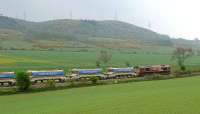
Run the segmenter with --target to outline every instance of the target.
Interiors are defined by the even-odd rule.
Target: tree
[[[96,61],[96,67],[98,67],[98,69],[101,65],[102,64],[98,61]]]
[[[90,82],[91,80],[92,84],[97,84],[97,83],[99,79],[99,77],[92,76],[91,78],[90,76]]]
[[[29,77],[27,73],[25,72],[18,72],[16,78],[18,88],[20,91],[24,91],[28,90],[31,84],[30,78]]]
[[[99,58],[99,60],[103,62],[105,64],[106,64],[111,60],[112,56],[112,54],[107,51],[102,51],[104,50],[100,51]]]
[[[190,48],[177,47],[175,51],[173,53],[172,60],[177,60],[177,62],[181,70],[184,71],[186,70],[185,61],[187,59],[193,55],[193,50]]]
[[[199,43],[200,40],[197,38],[195,38],[195,42]]]
[[[55,80],[48,80],[46,84],[46,88],[47,87],[51,89],[55,88],[56,87],[56,83]]]
[[[126,61],[125,64],[127,67],[131,67],[131,65],[129,61]]]

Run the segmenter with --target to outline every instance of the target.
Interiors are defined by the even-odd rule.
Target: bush
[[[70,86],[73,87],[75,86],[75,80],[74,79],[70,79]]]
[[[186,71],[174,71],[173,74],[177,77],[190,76],[191,76],[192,72],[188,70]]]
[[[118,80],[114,80],[114,84],[118,84]]]
[[[98,82],[99,78],[97,77],[90,77],[90,82],[91,80],[92,84],[96,84]]]
[[[49,88],[55,88],[56,86],[55,81],[53,80],[47,80],[46,86]]]
[[[153,74],[151,75],[145,75],[144,78],[146,80],[159,80],[164,79],[164,76],[162,75],[157,74]]]
[[[127,67],[131,67],[131,66],[130,62],[126,61],[125,64]]]
[[[186,69],[186,67],[184,66],[180,66],[180,69],[183,71],[187,70]]]
[[[30,78],[29,77],[27,73],[25,72],[18,72],[16,78],[18,88],[20,91],[24,91],[28,90],[31,84]]]

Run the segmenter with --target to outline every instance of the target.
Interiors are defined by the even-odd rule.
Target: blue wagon
[[[28,73],[31,79],[31,81],[36,83],[36,82],[40,81],[42,82],[46,80],[56,80],[54,81],[58,80],[60,82],[65,82],[66,80],[65,74],[63,70],[48,70],[44,71],[28,71]]]
[[[123,68],[111,68],[113,67],[107,69],[107,73],[106,74],[107,78],[131,78],[136,76],[136,75],[135,71],[133,67]]]
[[[8,83],[8,85],[15,85],[16,81],[15,77],[16,79],[16,74],[13,72],[0,72],[0,84],[3,85],[6,83]]]
[[[102,69],[72,69],[72,74],[70,76],[71,78],[78,79],[86,79],[92,77],[97,77],[102,78],[104,76],[102,72]]]

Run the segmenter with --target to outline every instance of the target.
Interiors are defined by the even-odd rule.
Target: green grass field
[[[70,50],[62,51],[0,51],[0,71],[12,71],[18,69],[22,69],[26,70],[35,69],[37,70],[42,69],[52,69],[59,68],[67,70],[69,69],[76,68],[95,68],[96,64],[96,61],[98,61],[98,57],[99,51],[98,49],[92,49],[84,51],[83,49],[79,50],[78,50],[68,49]],[[112,60],[110,61],[108,66],[121,67],[125,67],[125,62],[130,62],[130,64],[134,66],[141,65],[162,64],[167,64],[176,65],[176,61],[171,61],[171,56],[170,51],[162,49],[157,50],[155,49],[152,49],[156,51],[152,52],[143,50],[130,50],[123,49],[119,50],[111,50],[112,56]],[[196,68],[200,68],[200,57],[198,56],[192,56],[194,57],[187,59],[186,63],[188,67]],[[132,53],[136,51],[136,54]]]
[[[120,84],[97,86],[71,89],[52,91],[45,92],[24,94],[20,94],[5,96],[0,96],[0,110],[2,114],[200,114],[199,102],[200,98],[200,93],[199,89],[200,85],[200,77],[192,77],[190,78],[185,78],[169,80],[156,81],[136,82],[124,84]]]

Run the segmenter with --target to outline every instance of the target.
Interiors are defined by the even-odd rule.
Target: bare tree
[[[102,50],[101,52],[100,50],[99,59],[99,60],[103,62],[105,64],[106,64],[111,60],[112,56],[112,54],[107,51]]]
[[[197,50],[197,56],[200,56],[200,50]]]
[[[177,60],[177,62],[181,70],[184,71],[186,70],[185,61],[187,59],[193,55],[193,51],[192,48],[189,48],[177,47],[175,51],[173,53],[172,60]]]

